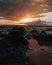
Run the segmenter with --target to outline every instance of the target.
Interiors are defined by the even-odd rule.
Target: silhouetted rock
[[[28,49],[28,42],[24,37],[24,30],[22,31],[20,26],[17,26],[13,28],[10,32],[8,36],[4,38],[0,41],[0,65],[26,65],[25,55]],[[22,29],[24,29],[23,27]],[[31,65],[30,63],[29,65]],[[27,63],[27,65],[28,65],[28,64]]]

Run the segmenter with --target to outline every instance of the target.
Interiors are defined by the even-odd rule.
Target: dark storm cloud
[[[21,4],[25,6],[26,5],[32,4],[33,0],[0,0],[0,5],[1,9],[6,9],[6,10],[11,8],[13,5],[13,8],[16,4],[16,6],[21,5]]]
[[[17,4],[21,1],[19,0],[0,0],[0,5],[1,9],[7,9],[11,7],[12,6],[17,3]]]
[[[31,13],[32,13],[33,16],[39,14],[43,12],[52,11],[52,0],[0,0],[0,16],[7,17],[5,18],[11,19],[15,19],[13,20],[18,19],[25,16],[26,14]]]
[[[52,0],[0,0],[0,7],[4,9],[12,9],[12,6],[15,4],[24,4],[24,7],[26,3],[28,6],[31,2],[31,4],[34,3],[36,7],[37,4],[43,4],[43,5],[46,4],[49,6],[52,6]],[[37,3],[37,2],[38,2],[39,3]]]

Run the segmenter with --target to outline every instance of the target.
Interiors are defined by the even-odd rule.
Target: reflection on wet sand
[[[31,62],[32,61],[37,65],[47,65],[45,64],[50,65],[52,65],[52,46],[39,46],[38,41],[34,39],[30,38],[32,39],[28,40],[29,44],[29,48],[33,49],[32,50],[28,50],[27,54],[25,54],[31,58]]]

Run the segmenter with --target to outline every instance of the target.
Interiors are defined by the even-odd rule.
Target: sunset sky
[[[0,16],[0,20],[3,16],[4,19],[5,17],[4,23],[7,23],[8,20],[10,23],[11,21],[11,24],[15,22],[16,24],[16,22],[19,23],[32,21],[40,19],[43,21],[50,22],[51,21],[52,23],[52,0],[0,0]],[[1,20],[0,21],[0,24],[4,22],[2,22],[3,20],[1,22]],[[5,21],[6,19],[7,21]],[[13,21],[14,22],[12,22],[12,21]]]

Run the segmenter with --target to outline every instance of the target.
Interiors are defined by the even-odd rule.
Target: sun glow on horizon
[[[26,23],[34,21],[34,18],[24,18],[19,21],[25,23]]]

